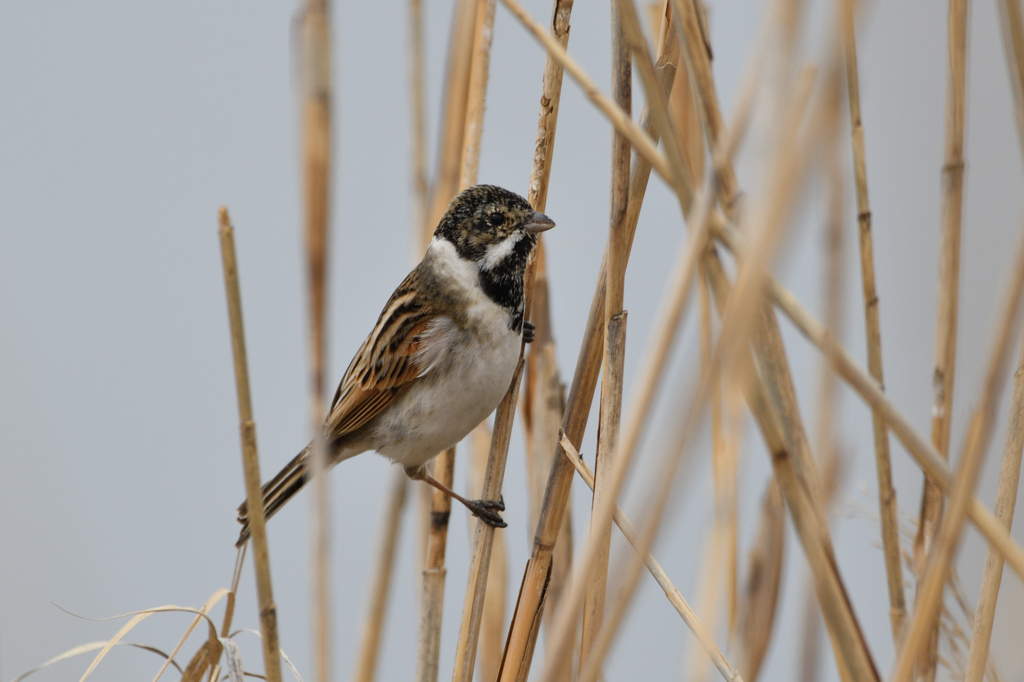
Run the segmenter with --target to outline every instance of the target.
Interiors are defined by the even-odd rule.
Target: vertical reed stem
[[[222,207],[219,213],[221,250],[228,304],[239,414],[243,464],[253,548],[253,557],[262,634],[263,652],[266,679],[272,682],[280,682],[281,674],[275,604],[273,599],[261,488],[257,446],[252,412],[238,275],[232,228],[227,209]],[[233,599],[229,597],[229,607],[233,606]]]
[[[409,480],[402,468],[395,468],[385,506],[385,512],[377,562],[372,575],[372,585],[370,592],[369,606],[363,626],[356,671],[353,679],[357,682],[372,682],[375,678],[379,654],[381,637],[389,596],[402,514],[405,506],[409,484]]]
[[[624,240],[629,187],[630,149],[628,141],[618,132],[612,132],[610,225],[607,248],[608,260],[605,291],[605,346],[598,441],[595,465],[594,510],[614,502],[615,489],[609,479],[617,453],[621,412],[623,372],[626,335],[626,314],[623,308],[625,267]],[[610,549],[611,519],[604,525],[596,515],[591,516],[590,541],[597,556],[592,571],[581,579],[588,582],[584,602],[580,659],[581,667],[588,658],[593,641],[601,625],[607,586],[608,557]],[[631,84],[632,76],[630,48],[624,36],[619,11],[613,6],[612,23],[612,88],[614,101],[625,112],[631,115],[632,105]]]
[[[942,205],[941,242],[936,327],[931,440],[936,449],[948,460],[956,354],[960,261],[961,222],[964,170],[963,150],[966,89],[966,48],[968,0],[950,0],[948,19],[948,57],[945,148],[942,176]],[[926,564],[942,513],[943,499],[941,491],[925,479],[917,536],[914,545],[914,562],[918,580],[922,580]],[[929,643],[918,663],[918,679],[927,682],[934,681],[938,651],[938,624],[929,634]],[[919,583],[915,611],[921,600]]]
[[[844,45],[858,216],[860,257],[868,364],[871,375],[880,385],[884,386],[880,335],[879,302],[875,284],[873,249],[872,222],[867,186],[864,135],[861,117],[853,0],[843,0],[841,9]],[[898,644],[902,636],[906,610],[899,539],[896,495],[892,482],[888,433],[880,415],[872,412],[872,418],[879,497],[880,522],[890,606],[890,618],[894,641]]]
[[[329,537],[329,504],[326,480],[322,474],[326,467],[326,454],[321,433],[325,411],[326,275],[327,270],[331,157],[331,95],[329,13],[327,0],[307,0],[302,17],[301,65],[306,235],[308,267],[310,342],[310,418],[313,435],[312,479],[313,605],[314,619],[313,634],[315,657],[314,680],[326,682],[332,679],[330,662],[331,642],[330,626]]]

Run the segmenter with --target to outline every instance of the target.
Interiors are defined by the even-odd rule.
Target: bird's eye
[[[505,215],[500,212],[494,212],[489,215],[486,219],[487,224],[491,227],[498,227],[504,224],[506,219]]]

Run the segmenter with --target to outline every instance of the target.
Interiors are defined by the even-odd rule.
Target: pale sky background
[[[227,204],[235,222],[255,413],[264,479],[308,441],[304,268],[301,252],[293,3],[7,2],[0,4],[0,636],[0,680],[6,681],[77,644],[109,638],[122,623],[80,620],[56,608],[95,618],[171,603],[196,607],[230,581],[237,529],[233,511],[243,495],[234,386],[216,226],[217,206]],[[877,2],[865,12],[858,37],[887,390],[921,434],[929,431],[946,63],[945,2]],[[329,338],[331,382],[335,381],[414,258],[408,245],[412,222],[405,2],[336,3],[333,17],[336,132]],[[1021,227],[1022,167],[995,3],[981,1],[972,6],[960,334],[952,444],[957,453],[980,384],[1000,289]],[[606,234],[610,127],[566,77],[547,212],[559,225],[547,237],[556,340],[566,382],[571,375]],[[383,459],[367,454],[333,470],[334,670],[338,680],[351,676],[389,468]],[[525,194],[531,165],[544,53],[505,9],[498,8],[479,178]],[[629,321],[627,393],[684,226],[664,182],[653,178],[637,234],[625,292]],[[647,577],[606,668],[607,679],[679,679],[689,667],[694,641],[653,582]],[[311,678],[308,500],[304,495],[270,522],[271,563],[283,646],[307,680]],[[877,522],[858,511],[833,518],[839,564],[882,674],[894,665]],[[655,552],[683,593],[695,603],[700,552],[712,515],[706,445],[686,474]],[[378,679],[410,679],[414,675],[418,588],[415,544],[407,514]],[[711,0],[709,9],[716,81],[724,110],[729,113],[766,2]],[[776,272],[811,309],[821,314],[822,186],[811,185]],[[806,562],[790,530],[782,609],[762,680],[793,680],[798,668]],[[842,438],[849,465],[840,510],[877,507],[869,414],[850,393],[842,394]],[[576,2],[569,50],[607,93],[609,78],[609,3]],[[1024,679],[1024,588],[1007,569],[993,646],[1003,681]],[[529,549],[521,442],[517,431],[505,483],[510,559],[509,614]],[[456,509],[450,531],[441,679],[451,674],[468,558],[464,512]],[[743,557],[769,468],[757,430],[747,429],[741,471]],[[436,133],[450,3],[426,2],[430,132]],[[846,345],[864,362],[852,198],[848,208]],[[812,423],[818,356],[782,322],[807,422]],[[122,648],[107,656],[93,680],[149,679],[161,662],[151,654]],[[917,514],[922,476],[892,438],[897,495],[904,514]],[[190,617],[160,614],[144,622],[126,639],[171,649]],[[986,545],[971,528],[959,560],[966,593],[974,602]],[[829,27],[830,3],[818,2],[808,14],[808,59],[816,56]],[[236,626],[258,628],[250,562],[240,589]],[[1005,418],[994,433],[979,494],[992,503]],[[697,350],[692,319],[667,385],[683,382]],[[35,675],[39,681],[77,679],[89,662],[84,656]],[[574,484],[577,539],[586,529],[588,497]],[[243,644],[248,668],[262,668],[257,642]],[[533,17],[547,21],[549,0],[526,0]],[[743,187],[754,181],[748,153],[739,167]],[[662,408],[653,431],[664,434],[674,414]],[[826,648],[821,680],[838,679]],[[593,453],[594,419],[583,452]],[[1014,536],[1024,543],[1020,510]],[[455,481],[466,482],[461,458]]]

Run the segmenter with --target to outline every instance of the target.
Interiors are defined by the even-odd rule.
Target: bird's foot
[[[535,338],[536,329],[536,325],[529,321],[523,321],[523,338],[525,343],[532,343]]]
[[[466,506],[474,516],[476,516],[489,525],[496,528],[505,528],[507,525],[498,513],[505,510],[505,506],[502,499],[497,501],[481,500],[472,500],[467,502]]]

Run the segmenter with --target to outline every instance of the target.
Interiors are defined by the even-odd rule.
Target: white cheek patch
[[[470,291],[478,287],[478,270],[475,264],[460,257],[452,243],[444,239],[434,237],[429,245],[427,253],[431,258],[438,273],[449,278],[463,290]]]
[[[517,244],[524,235],[520,232],[516,231],[503,240],[488,247],[484,257],[480,264],[481,269],[486,270],[491,270],[500,265],[510,255]]]

